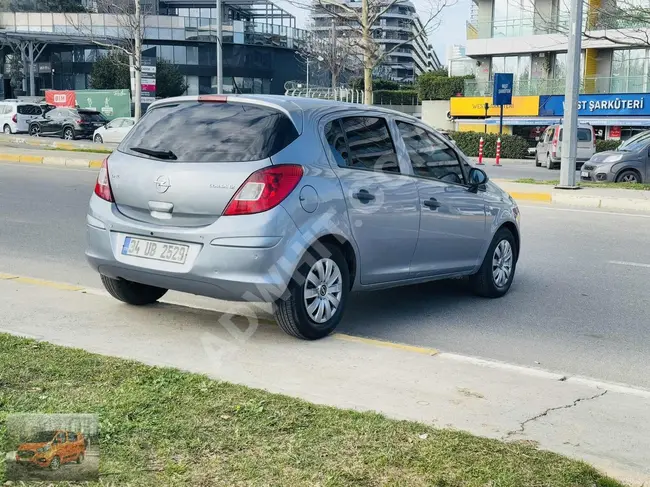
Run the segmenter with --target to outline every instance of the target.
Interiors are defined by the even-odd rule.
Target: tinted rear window
[[[159,151],[171,151],[177,156],[176,162],[243,162],[265,159],[277,153],[297,138],[298,134],[291,120],[283,113],[271,108],[245,104],[231,103],[196,102],[182,102],[174,105],[165,105],[148,111],[126,138],[120,146],[118,150],[140,157],[147,157],[130,149],[137,148]]]
[[[579,128],[577,132],[577,138],[578,142],[591,142],[592,138],[592,133],[591,129],[581,128]],[[560,132],[559,136],[559,140],[561,143],[563,136],[563,129],[561,129]]]
[[[85,121],[96,122],[107,122],[107,120],[101,113],[97,112],[88,112],[78,111],[79,115],[81,119]]]
[[[17,108],[17,113],[23,115],[41,115],[42,112],[40,108],[36,105],[18,105]]]

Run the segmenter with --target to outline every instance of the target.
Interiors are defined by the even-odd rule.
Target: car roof
[[[216,100],[225,97],[227,101],[231,101],[263,105],[283,111],[294,123],[299,133],[302,133],[304,119],[311,119],[316,114],[320,116],[339,111],[352,110],[369,110],[382,113],[388,116],[397,116],[418,121],[416,118],[401,112],[391,110],[375,105],[370,106],[361,104],[330,100],[282,95],[234,95],[228,94],[226,95],[208,95],[175,97],[157,100],[150,105],[150,109],[159,106],[185,101],[196,101],[203,100],[208,101],[212,98]]]

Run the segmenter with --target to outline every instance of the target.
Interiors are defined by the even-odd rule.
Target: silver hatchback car
[[[467,275],[479,296],[502,297],[511,287],[520,250],[519,211],[514,201],[443,137],[415,118],[380,108],[310,99],[275,96],[209,96],[169,98],[154,103],[100,170],[87,217],[88,261],[100,274],[107,291],[117,299],[137,306],[156,302],[169,289],[228,300],[273,302],[278,325],[287,333],[303,339],[318,339],[332,332],[340,321],[352,290],[376,289]]]

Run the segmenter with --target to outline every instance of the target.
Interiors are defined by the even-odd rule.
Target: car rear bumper
[[[194,228],[164,227],[135,221],[123,216],[114,204],[108,203],[92,195],[87,222],[87,244],[86,257],[91,266],[101,274],[113,278],[120,278],[162,288],[233,301],[272,301],[282,296],[286,291],[297,264],[308,245],[285,210],[280,206],[262,214],[232,217],[222,217],[208,227]],[[164,263],[136,257],[128,257],[120,255],[125,235],[192,245],[185,264]],[[265,236],[254,236],[260,232],[266,232]]]

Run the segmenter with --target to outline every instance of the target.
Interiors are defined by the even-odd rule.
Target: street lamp
[[[307,97],[309,97],[309,74],[310,76],[309,70],[310,60],[308,57],[306,60],[306,83]],[[317,56],[317,61],[321,62],[325,59],[321,56]]]

